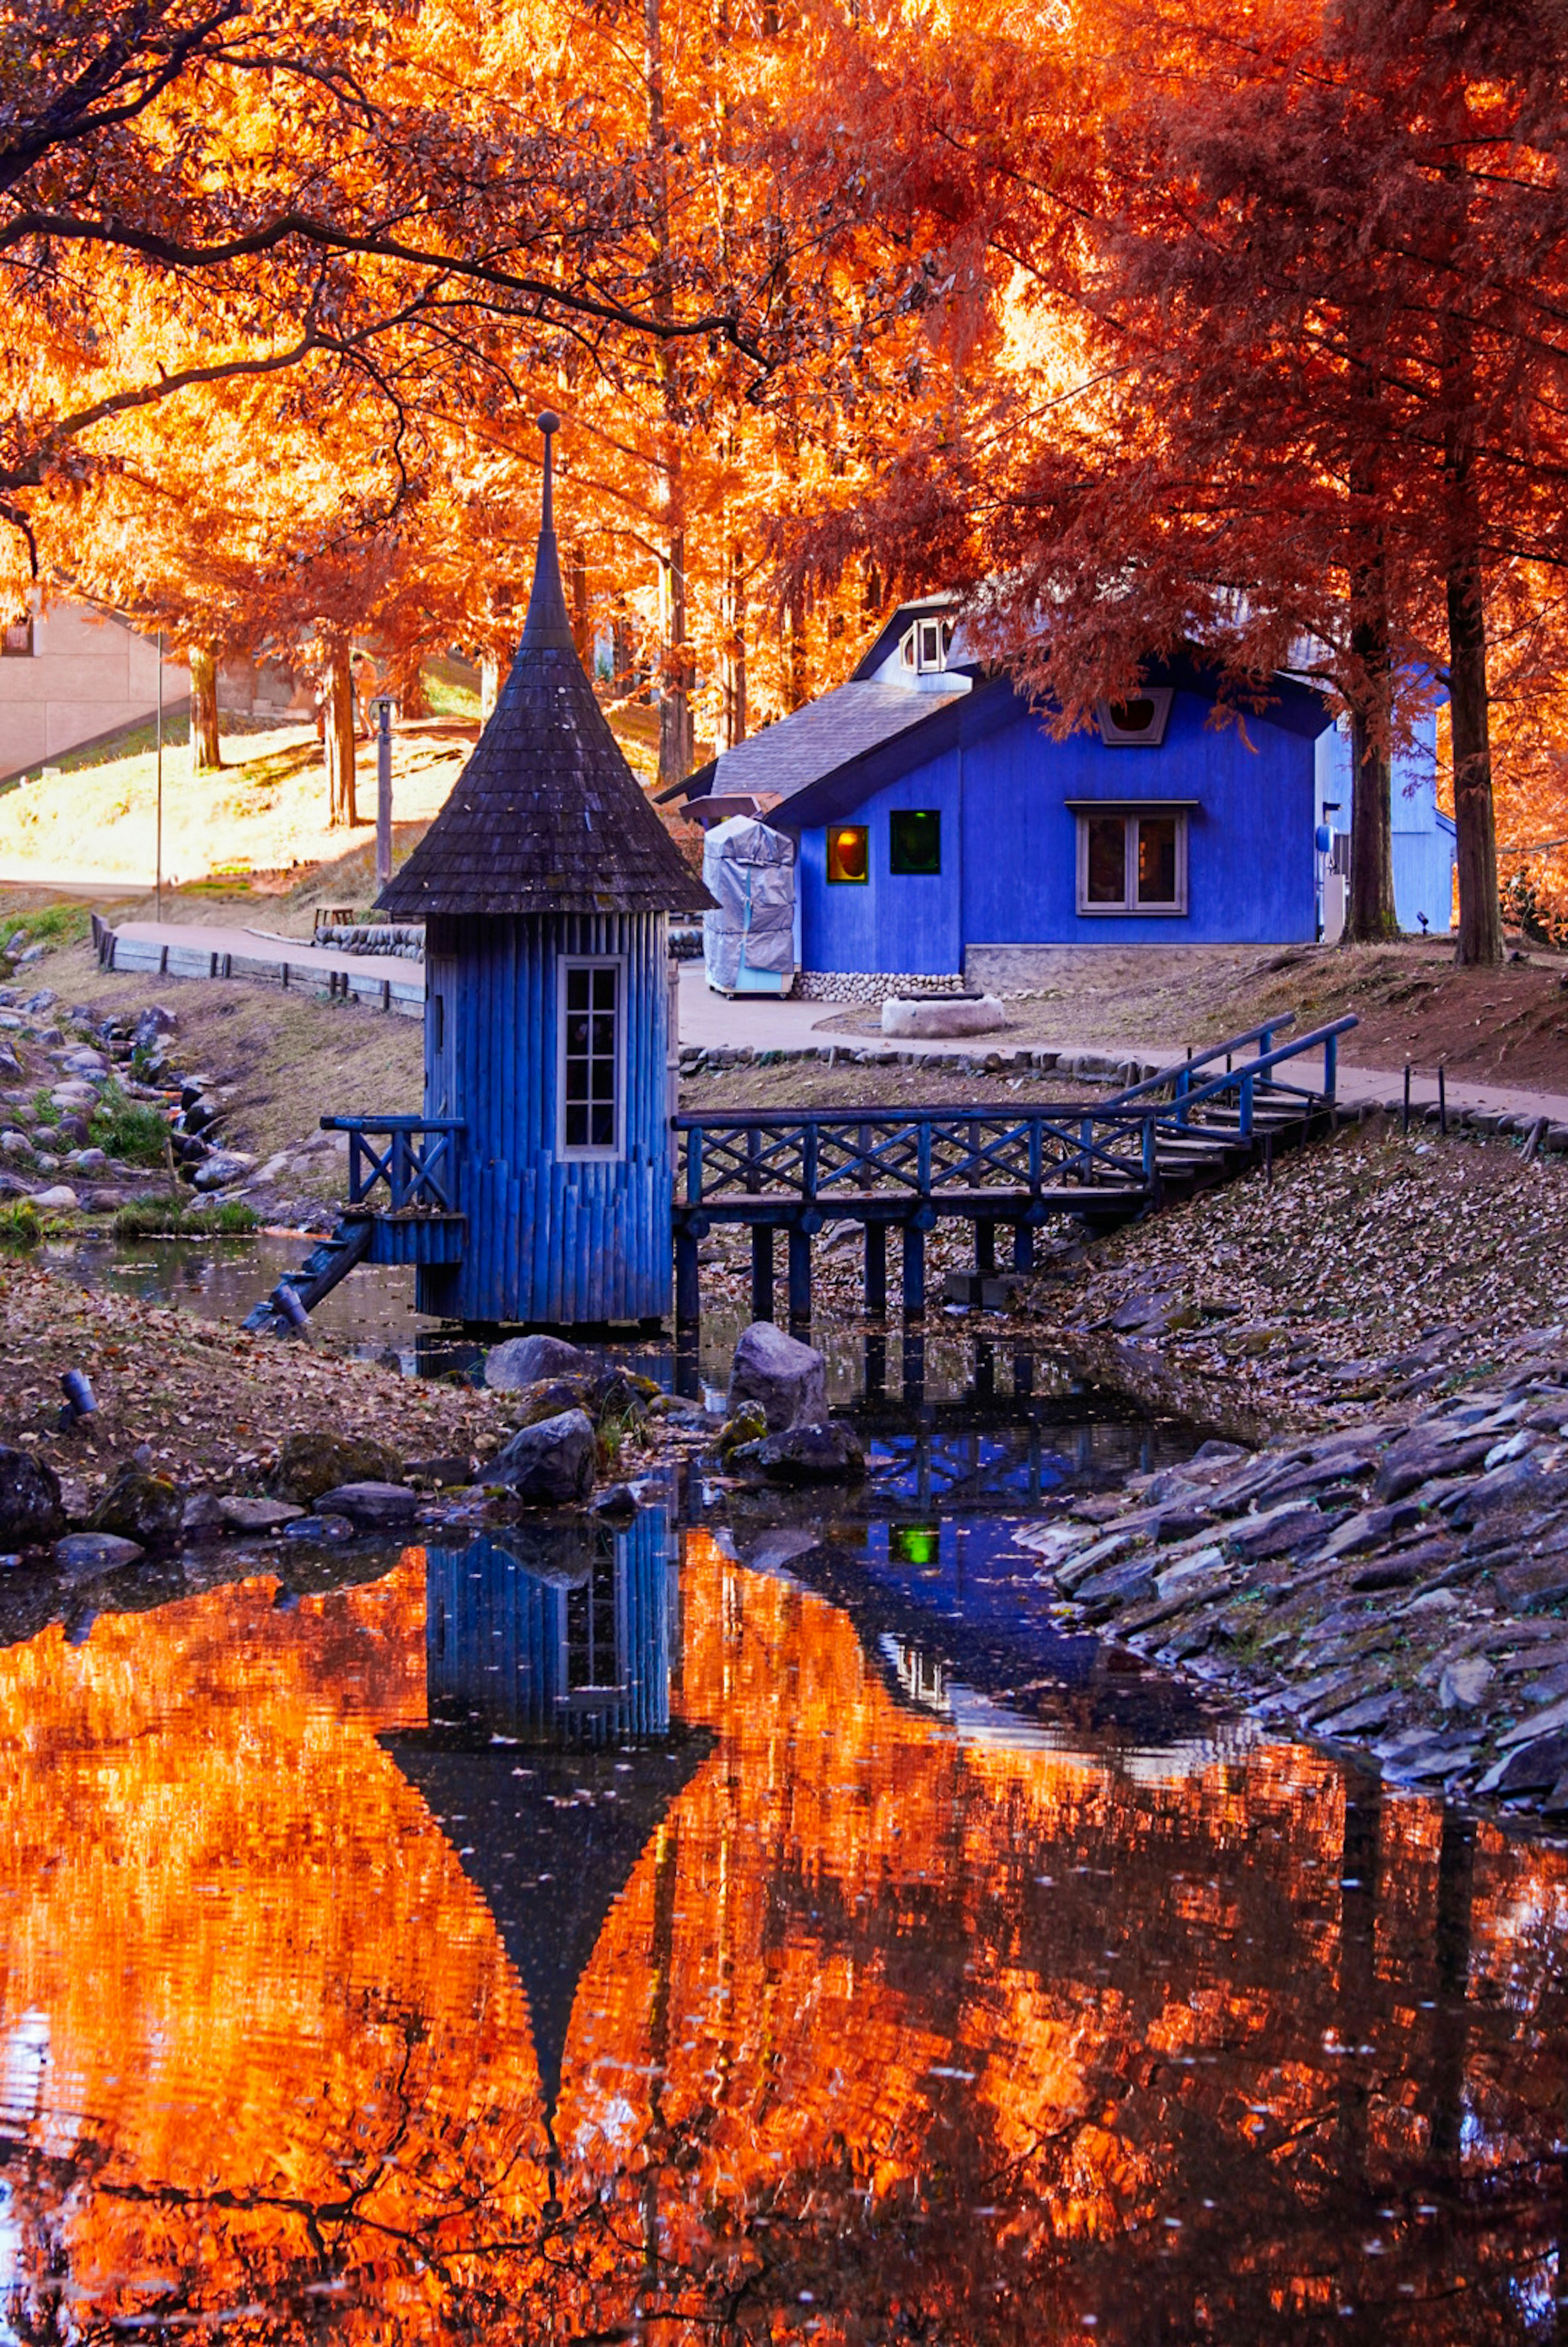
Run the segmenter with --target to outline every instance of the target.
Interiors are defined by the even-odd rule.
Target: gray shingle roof
[[[964,679],[951,692],[912,690],[906,686],[871,682],[848,682],[728,751],[718,759],[711,786],[715,794],[747,794],[783,799],[938,713],[968,689]]]
[[[396,919],[422,919],[432,914],[464,916],[702,910],[711,902],[642,793],[598,703],[574,647],[559,573],[547,454],[544,510],[531,600],[519,650],[490,719],[463,774],[425,835],[376,900],[380,910]]]

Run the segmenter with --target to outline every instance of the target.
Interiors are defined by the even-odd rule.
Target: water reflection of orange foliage
[[[1375,2216],[1417,2157],[1497,2184],[1553,2141],[1563,2065],[1531,2046],[1562,2024],[1554,1944],[1568,1902],[1563,1859],[1486,1834],[1459,1841],[1433,1803],[1399,1800],[1352,1816],[1339,1771],[1300,1748],[1196,1757],[1180,1768],[959,1737],[894,1694],[839,1612],[796,1587],[746,1573],[692,1534],[683,1580],[682,1709],[715,1743],[651,1836],[578,1983],[556,2116],[562,2215],[548,2215],[538,2079],[523,1992],[453,1846],[375,1737],[423,1717],[423,1579],[417,1552],[388,1583],[276,1614],[262,1583],[98,1626],[82,1649],[49,1635],[0,1659],[9,1797],[0,1819],[5,2087],[14,2128],[31,2117],[18,2051],[47,2031],[26,2170],[36,2264],[68,2269],[78,2323],[177,2302],[232,2315],[240,2336],[530,2339],[635,2333],[650,2342],[958,2338],[1002,2347],[1085,2335],[1254,2338],[1370,2300],[1380,2340],[1508,2338],[1539,2216],[1440,2229]],[[1471,2005],[1457,2024],[1444,1979],[1457,1916]]]
[[[423,1718],[423,1557],[412,1551],[388,1582],[274,1610],[270,1583],[228,1589],[148,1614],[104,1618],[75,1649],[54,1630],[4,1657],[5,1800],[0,1809],[0,1878],[7,1901],[0,1978],[12,2121],[31,2116],[30,2042],[47,2049],[32,2140],[46,2155],[76,2154],[96,2182],[68,2236],[73,2285],[101,2315],[144,2302],[143,2276],[160,2274],[203,2297],[271,2275],[324,2278],[319,2209],[358,2194],[349,2262],[374,2254],[379,2228],[420,2223],[476,2182],[472,2125],[483,2117],[493,2178],[539,2131],[526,2011],[484,1909],[419,1799],[376,1741],[376,1731]],[[182,2204],[216,2190],[227,2207]]]

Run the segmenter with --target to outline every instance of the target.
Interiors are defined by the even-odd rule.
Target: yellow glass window
[[[865,883],[869,877],[869,831],[866,825],[830,826],[827,835],[827,877],[830,883]]]

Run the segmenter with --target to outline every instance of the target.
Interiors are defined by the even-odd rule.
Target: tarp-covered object
[[[790,839],[752,817],[738,815],[709,829],[704,842],[703,880],[718,908],[704,914],[704,958],[708,985],[721,991],[787,991],[794,973],[794,845]]]

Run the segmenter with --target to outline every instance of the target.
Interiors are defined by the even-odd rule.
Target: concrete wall
[[[37,769],[67,752],[152,714],[157,701],[158,662],[156,641],[138,635],[119,620],[80,604],[59,602],[34,620],[32,655],[0,657],[0,779]],[[189,694],[188,673],[182,662],[167,659],[164,664],[165,709],[185,703]]]

